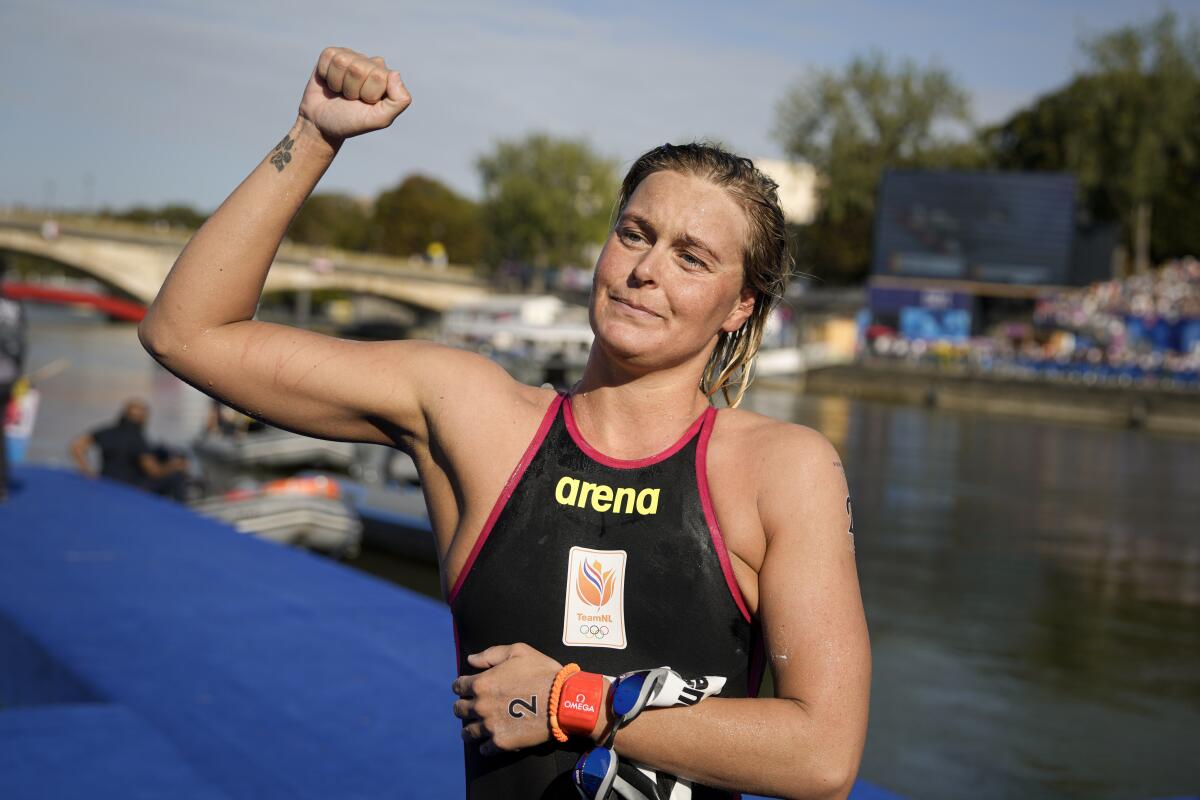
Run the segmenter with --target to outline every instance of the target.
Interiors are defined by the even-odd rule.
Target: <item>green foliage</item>
[[[585,141],[555,139],[545,134],[532,134],[520,140],[499,142],[491,152],[476,161],[485,191],[481,217],[490,235],[489,257],[493,264],[509,259],[544,267],[584,264],[588,246],[602,243],[607,234],[611,210],[618,188],[614,162],[596,155]]]
[[[207,215],[197,211],[193,207],[181,204],[168,204],[160,207],[137,206],[122,212],[102,211],[100,216],[104,218],[134,222],[144,224],[165,224],[175,228],[196,229],[200,227],[207,218]]]
[[[366,248],[369,224],[368,207],[364,202],[344,194],[328,193],[312,194],[298,212],[292,222],[287,235],[293,242],[321,247],[332,247],[349,250],[361,250]]]
[[[1195,189],[1200,172],[1200,32],[1195,25],[1182,32],[1172,14],[1164,14],[1147,25],[1125,27],[1082,43],[1086,69],[1064,88],[1044,96],[982,136],[999,167],[1009,169],[1071,171],[1079,181],[1084,204],[1095,219],[1120,222],[1129,237],[1134,240],[1138,209],[1155,209],[1149,233],[1152,253],[1157,258],[1200,252],[1200,197]]]
[[[420,175],[410,175],[395,188],[384,192],[376,199],[371,220],[371,250],[398,256],[423,255],[431,242],[440,242],[446,247],[449,261],[460,264],[477,264],[483,260],[486,235],[478,205],[436,180]]]
[[[808,272],[842,283],[863,277],[869,265],[871,248],[870,232],[879,181],[885,168],[967,168],[982,165],[985,154],[970,134],[969,97],[948,72],[938,67],[922,67],[907,59],[894,66],[878,53],[854,58],[844,71],[814,70],[794,85],[780,101],[776,114],[776,136],[791,157],[811,163],[822,176],[819,215],[804,233],[800,267]]]
[[[827,211],[821,211],[813,222],[804,226],[789,226],[792,252],[798,271],[817,280],[819,286],[838,286],[855,285],[861,282],[869,266],[872,253],[873,216],[859,209],[850,209],[834,222]]]

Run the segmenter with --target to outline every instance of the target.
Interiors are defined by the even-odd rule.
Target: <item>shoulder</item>
[[[421,385],[439,390],[462,390],[470,387],[474,394],[496,391],[520,393],[523,388],[529,388],[515,380],[502,366],[478,353],[434,342],[421,340],[400,340],[372,343],[379,357],[375,362],[382,378],[390,373],[401,374],[408,381],[415,371],[421,375]]]
[[[464,418],[491,416],[490,412],[510,411],[539,403],[540,390],[520,383],[498,364],[477,353],[419,339],[371,343],[372,355],[359,362],[370,374],[365,377],[376,384],[373,394],[383,415],[401,398],[408,398],[416,403],[427,424],[442,419],[461,424]]]
[[[800,520],[820,519],[833,512],[844,512],[847,493],[845,476],[838,451],[825,435],[811,427],[782,421],[740,409],[727,409],[720,412],[710,447],[713,461],[743,476],[745,492],[753,494],[759,517],[768,541],[777,530],[795,528]]]
[[[755,472],[770,472],[779,468],[802,469],[836,462],[840,469],[840,459],[834,446],[822,433],[810,427],[774,419],[757,413],[739,409],[722,409],[717,416],[718,422],[713,437],[713,445],[719,446],[728,458],[743,465],[760,465]]]
[[[381,403],[387,405],[394,396],[412,386],[421,421],[415,431],[417,439],[455,452],[505,454],[515,445],[524,446],[533,435],[556,394],[553,390],[527,385],[515,379],[500,365],[477,353],[430,342],[404,341],[385,344],[388,357],[380,361],[380,372],[390,372],[393,385],[379,394]]]

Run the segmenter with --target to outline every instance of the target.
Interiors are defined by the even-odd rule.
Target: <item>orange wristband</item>
[[[562,688],[560,701],[557,710],[557,717],[560,729],[569,734],[590,736],[599,718],[601,702],[603,695],[604,680],[601,674],[580,671],[569,676]]]
[[[562,687],[568,677],[581,670],[577,663],[571,663],[564,666],[556,675],[553,682],[548,700],[548,714],[551,733],[557,741],[564,743],[568,741],[569,737],[559,726],[558,709]]]

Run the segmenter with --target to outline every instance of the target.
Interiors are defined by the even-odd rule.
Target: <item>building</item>
[[[788,222],[803,225],[811,223],[816,215],[818,200],[817,195],[818,175],[814,167],[809,164],[762,158],[754,160],[755,166],[779,185],[778,194],[783,211]]]

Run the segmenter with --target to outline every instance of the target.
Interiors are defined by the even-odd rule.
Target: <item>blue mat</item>
[[[133,800],[226,800],[229,796],[212,786],[181,758],[177,750],[129,709],[111,705],[59,705],[5,710],[0,717],[0,798],[38,797],[65,800],[117,797]]]
[[[1,751],[11,751],[16,728],[35,725],[39,714],[66,713],[53,703],[69,703],[75,719],[89,719],[89,703],[99,715],[80,728],[58,724],[61,753],[71,752],[111,723],[113,749],[128,737],[130,757],[124,760],[130,781],[183,780],[187,773],[198,776],[194,791],[158,793],[168,797],[297,798],[462,797],[463,791],[459,722],[449,713],[454,662],[450,617],[442,605],[314,556],[244,536],[173,504],[126,488],[51,470],[25,468],[16,475],[22,486],[0,510],[0,687]],[[0,798],[46,797],[48,787],[76,780],[89,797],[128,797],[84,763],[79,771],[50,773],[53,756],[6,763]],[[178,769],[159,774],[164,762],[134,757],[150,746],[175,753]],[[43,730],[56,730],[50,716]]]
[[[438,603],[321,558],[245,536],[172,503],[117,485],[50,469],[26,468],[16,474],[21,487],[0,510],[0,799],[31,798],[309,798],[462,797],[464,792],[459,724],[450,713],[455,666],[450,613]],[[896,800],[896,796],[860,780],[852,796],[856,800]]]

